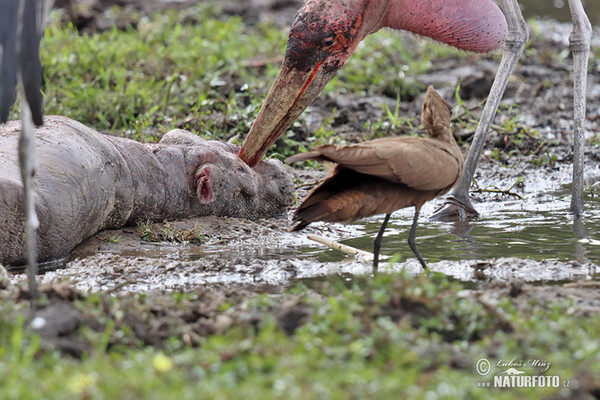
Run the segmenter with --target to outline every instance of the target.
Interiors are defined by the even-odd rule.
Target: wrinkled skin
[[[183,130],[169,131],[158,144],[144,144],[131,140],[103,135],[67,117],[52,116],[45,119],[45,124],[37,130],[37,144],[40,161],[36,176],[36,207],[40,222],[38,233],[38,256],[41,261],[63,257],[84,239],[103,229],[116,228],[141,221],[171,219],[208,215],[239,217],[252,219],[281,215],[292,201],[292,184],[278,161],[264,161],[252,169],[237,157],[238,146],[216,141],[208,141]],[[0,126],[0,264],[15,265],[25,263],[24,213],[22,205],[23,191],[17,163],[17,143],[20,131],[20,122],[15,121]]]

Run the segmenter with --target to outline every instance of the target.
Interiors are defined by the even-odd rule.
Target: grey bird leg
[[[573,167],[572,195],[570,208],[569,212],[577,217],[583,216],[584,170],[586,96],[587,73],[590,48],[590,44],[592,33],[592,27],[582,5],[581,0],[569,0],[569,5],[572,17],[573,27],[569,38],[570,44],[570,49],[573,54],[574,88],[574,134]]]
[[[374,277],[377,274],[379,258],[383,234],[386,228],[391,215],[389,212],[385,217],[385,218],[380,228],[379,232],[374,241],[374,247],[373,254],[374,252],[373,265],[373,273]]]
[[[502,58],[496,76],[485,105],[468,154],[466,158],[463,175],[457,186],[450,193],[441,207],[433,214],[432,219],[457,219],[464,220],[474,218],[479,215],[472,205],[468,195],[469,190],[479,158],[483,149],[487,135],[509,80],[528,40],[528,29],[519,7],[517,0],[500,0],[499,6],[505,15],[508,26],[508,32],[502,50]]]
[[[35,207],[34,177],[38,161],[35,144],[35,132],[34,123],[40,126],[43,122],[42,115],[42,96],[40,91],[41,81],[41,65],[39,59],[39,49],[41,37],[45,26],[45,20],[48,15],[52,5],[51,1],[24,0],[19,2],[19,8],[17,21],[16,46],[19,61],[18,76],[22,107],[22,119],[23,127],[18,146],[19,156],[19,162],[24,191],[25,223],[25,232],[27,248],[28,275],[30,295],[34,302],[38,297],[36,280],[37,270],[37,240],[36,233],[39,223]]]
[[[25,219],[26,217],[25,229],[27,248],[28,275],[30,295],[32,300],[37,300],[37,287],[36,283],[37,267],[37,240],[36,233],[39,223],[35,208],[35,196],[33,183],[37,161],[37,157],[35,143],[35,131],[30,108],[27,101],[22,101],[22,121],[23,127],[18,146],[20,168],[24,191]],[[22,91],[22,99],[24,99],[24,94]],[[24,88],[21,84],[21,92]]]
[[[427,270],[427,266],[422,257],[422,256],[417,248],[415,239],[416,231],[417,224],[420,211],[420,207],[415,206],[415,211],[412,226],[409,234],[408,241],[409,246],[419,261],[424,270]]]

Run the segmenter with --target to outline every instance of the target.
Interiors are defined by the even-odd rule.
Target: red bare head
[[[287,65],[299,71],[312,72],[318,64],[324,69],[334,72],[341,67],[354,50],[362,37],[359,37],[363,23],[364,10],[368,2],[364,0],[359,2],[361,9],[347,8],[344,1],[336,1],[308,0],[296,16],[290,31],[285,59]]]
[[[315,98],[366,36],[384,27],[407,30],[436,39],[462,49],[483,52],[492,50],[500,46],[506,34],[506,22],[502,13],[491,0],[307,0],[297,14],[290,31],[284,62],[243,145],[239,156],[252,167],[260,160],[267,150]]]

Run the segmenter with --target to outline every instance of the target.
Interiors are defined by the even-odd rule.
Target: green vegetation
[[[195,10],[200,24],[183,24],[175,11],[156,16],[125,31],[114,29],[107,32],[85,35],[81,35],[71,26],[53,26],[48,30],[43,44],[42,59],[45,66],[46,96],[46,109],[48,113],[66,115],[102,131],[121,132],[140,140],[148,126],[156,126],[161,133],[173,127],[188,127],[210,137],[231,137],[240,130],[247,130],[260,104],[261,93],[256,90],[264,89],[276,74],[277,65],[267,65],[266,71],[258,76],[257,68],[246,67],[247,62],[258,55],[267,58],[280,54],[285,42],[284,34],[272,27],[259,25],[254,32],[246,32],[240,18],[218,19],[210,17],[212,8],[202,7]]]
[[[217,294],[209,291],[158,297],[139,296],[119,299],[100,294],[81,296],[70,293],[72,308],[81,315],[79,329],[64,329],[59,337],[38,336],[32,332],[22,315],[28,315],[27,303],[3,302],[0,306],[0,372],[3,377],[0,393],[2,399],[137,398],[239,398],[256,399],[285,398],[378,399],[401,398],[427,399],[484,398],[511,398],[536,399],[555,393],[569,397],[592,392],[600,387],[600,345],[597,339],[600,323],[598,314],[583,317],[569,300],[537,300],[513,288],[510,295],[496,292],[478,293],[438,275],[413,277],[398,275],[348,281],[340,278],[324,282],[298,285],[279,295]],[[500,389],[478,388],[477,381],[492,381],[492,376],[482,377],[475,372],[475,365],[483,356],[491,360],[536,359],[552,363],[546,374],[571,380],[572,389]],[[537,374],[537,368],[521,367],[529,375]],[[55,299],[62,292],[57,289],[45,295]],[[500,373],[508,368],[493,367],[492,373]],[[77,355],[73,357],[60,352],[58,348]]]
[[[44,38],[41,52],[45,75],[45,107],[47,114],[66,115],[98,130],[128,137],[142,141],[158,141],[165,132],[174,128],[188,129],[210,139],[222,139],[240,143],[255,119],[265,94],[277,73],[287,40],[286,33],[268,22],[248,27],[241,18],[224,16],[215,5],[202,5],[182,12],[171,11],[141,19],[134,28],[81,35],[72,25],[51,25]],[[433,60],[464,57],[466,53],[429,41],[419,41],[385,30],[367,38],[325,90],[326,94],[383,95],[403,102],[410,101],[424,91],[425,86],[417,80],[418,75],[435,69]],[[269,155],[283,158],[316,145],[330,142],[335,137],[332,122],[333,108],[316,132],[308,130],[303,116],[292,126],[285,141],[280,139]],[[419,124],[415,117],[400,115],[382,104],[381,116],[365,124],[363,135],[368,138],[388,135],[414,133],[413,126]],[[18,117],[18,109],[14,109],[13,119]]]
[[[534,399],[554,394],[569,398],[598,395],[600,388],[600,318],[597,313],[584,314],[568,299],[538,300],[534,297],[491,290],[485,294],[470,292],[470,287],[436,275],[413,277],[401,275],[364,279],[303,282],[281,294],[262,294],[207,292],[158,296],[113,297],[107,294],[81,294],[55,287],[47,290],[41,308],[65,304],[78,315],[76,324],[53,335],[38,335],[31,328],[29,307],[20,288],[8,288],[0,281],[0,347],[0,399],[174,398],[389,399],[521,398]],[[81,35],[71,26],[52,26],[45,36],[42,55],[45,68],[46,113],[66,115],[96,129],[145,141],[157,141],[169,128],[187,128],[203,136],[239,142],[251,125],[280,64],[277,60],[285,48],[286,34],[268,22],[248,27],[241,18],[223,18],[216,8],[201,6],[184,14],[169,12],[142,20],[136,28]],[[420,123],[416,117],[403,117],[398,104],[413,99],[425,88],[416,77],[434,68],[433,59],[465,57],[464,53],[429,42],[409,45],[397,34],[385,31],[368,38],[324,91],[335,94],[384,95],[396,100],[396,106],[381,105],[381,115],[363,126],[366,138],[414,132]],[[482,356],[491,360],[540,359],[552,363],[547,373],[574,380],[571,389],[479,389],[475,383],[492,379],[479,377],[473,367]],[[333,108],[316,131],[309,132],[302,117],[270,152],[281,157],[337,140]],[[160,228],[150,223],[138,226],[144,240],[201,241],[206,239],[199,228],[181,232],[166,223]],[[517,125],[518,109],[503,110],[510,117],[497,128],[515,152],[526,142],[534,152],[535,133]],[[459,99],[454,126],[461,131],[474,131],[476,115]],[[551,165],[553,154],[540,147],[538,162]],[[501,160],[502,149],[492,155]],[[117,235],[102,240],[119,241]]]

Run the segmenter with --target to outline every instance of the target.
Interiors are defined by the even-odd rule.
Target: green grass
[[[559,392],[555,389],[499,389],[477,388],[477,381],[491,381],[491,377],[482,378],[473,370],[478,359],[485,357],[491,360],[538,359],[552,363],[546,374],[572,380],[573,389],[584,384],[598,389],[600,372],[599,316],[576,316],[576,307],[567,300],[552,303],[531,301],[518,309],[511,298],[490,293],[482,303],[465,294],[466,287],[439,275],[414,277],[398,276],[381,276],[374,280],[355,279],[352,284],[338,278],[310,285],[300,284],[280,295],[236,295],[228,298],[199,318],[234,320],[222,333],[204,333],[188,315],[203,293],[151,298],[142,295],[126,300],[95,294],[75,301],[74,305],[93,325],[81,327],[70,339],[86,343],[88,349],[79,360],[40,347],[40,339],[26,328],[20,313],[26,312],[26,304],[1,303],[0,372],[3,378],[0,394],[2,399],[137,398],[186,398],[313,399],[466,398],[535,399]],[[141,330],[162,327],[158,332],[170,332],[151,346],[147,346],[134,334],[136,327]],[[163,307],[181,311],[185,318],[163,317]],[[575,392],[564,389],[561,393],[567,397]],[[532,368],[519,368],[532,375]]]
[[[165,297],[138,296],[131,299],[92,294],[73,302],[87,322],[69,338],[84,344],[80,360],[48,348],[29,328],[21,315],[27,315],[27,304],[8,298],[0,304],[0,399],[175,398],[281,398],[328,399],[403,398],[425,399],[486,398],[539,398],[554,392],[547,389],[494,390],[477,388],[474,366],[478,359],[541,358],[552,362],[550,372],[566,379],[578,379],[598,391],[600,317],[575,315],[577,308],[567,300],[552,303],[534,302],[519,310],[510,298],[494,297],[492,309],[464,294],[467,287],[441,277],[381,277],[373,281],[356,279],[348,285],[341,278],[321,283],[302,284],[279,295],[241,295],[224,299],[216,310],[198,311],[208,319],[231,320],[229,328],[217,333],[201,331],[202,318],[189,322],[189,312],[202,294],[176,294]],[[173,127],[188,128],[208,138],[241,140],[247,132],[278,69],[279,62],[266,62],[263,67],[248,66],[249,60],[270,60],[283,54],[287,34],[268,23],[249,27],[239,18],[224,18],[213,7],[200,7],[187,13],[196,23],[185,22],[181,15],[170,11],[144,20],[134,29],[82,35],[69,26],[51,26],[44,39],[42,56],[45,67],[45,112],[66,115],[100,131],[106,131],[152,142]],[[463,57],[463,53],[433,43],[409,44],[404,37],[385,30],[368,38],[324,91],[337,94],[382,95],[408,102],[424,89],[416,77],[435,67],[433,59]],[[270,153],[284,155],[335,139],[329,115],[324,124],[305,141],[294,136],[305,125],[302,117],[288,132],[288,145],[280,143]],[[364,130],[373,136],[394,134],[397,130],[412,130],[420,122],[400,115],[396,108],[382,107],[381,117],[368,123]],[[286,304],[293,304],[307,314],[291,335],[280,314],[286,314]],[[186,315],[161,315],[161,309],[169,307]],[[141,339],[139,330],[153,334]],[[567,399],[574,392],[567,390],[563,393]]]
[[[215,5],[204,5],[180,13],[173,11],[140,19],[136,27],[122,31],[115,28],[106,32],[80,35],[72,26],[51,25],[44,38],[41,52],[45,75],[45,109],[47,114],[65,115],[96,129],[142,141],[158,141],[164,133],[173,128],[184,128],[210,139],[228,140],[240,144],[254,121],[265,95],[277,73],[287,40],[286,32],[269,23],[247,26],[241,18],[224,16]],[[429,71],[436,71],[438,63],[446,59],[477,57],[440,44],[387,30],[382,30],[366,39],[323,91],[336,95],[383,95],[401,102],[410,102],[425,90],[425,85],[418,81],[418,76]],[[270,149],[268,156],[282,158],[337,139],[331,125],[332,116],[323,120],[323,127],[314,132],[308,130],[303,115],[293,125],[282,140]],[[418,116],[398,115],[398,111],[381,104],[381,114],[365,123],[362,133],[366,139],[399,134],[412,134],[419,125]],[[470,129],[473,121],[463,124],[457,121],[457,129]],[[14,109],[12,118],[18,118],[18,109]]]
[[[277,73],[287,40],[286,32],[269,23],[247,26],[241,18],[224,16],[218,7],[208,4],[181,12],[171,11],[140,19],[135,28],[80,35],[74,27],[54,24],[45,32],[41,53],[44,70],[46,113],[68,116],[102,132],[108,132],[142,141],[158,141],[164,133],[173,128],[184,128],[210,139],[228,140],[240,144],[254,121],[265,95]],[[425,90],[425,85],[417,80],[419,75],[439,69],[438,64],[448,59],[482,57],[465,53],[445,45],[383,29],[367,38],[323,91],[336,95],[383,95],[401,102],[409,102]],[[331,126],[333,115],[323,120],[323,127],[314,132],[308,131],[303,115],[293,125],[282,140],[270,149],[268,156],[282,158],[337,139]],[[365,139],[400,134],[412,134],[420,122],[415,115],[405,116],[381,104],[381,115],[364,123],[363,132]],[[468,121],[456,121],[456,129],[469,130],[473,128],[473,118]],[[11,117],[18,119],[18,106]],[[512,131],[523,128],[507,127]]]
[[[47,31],[42,48],[42,59],[45,69],[47,113],[67,115],[101,131],[123,132],[134,135],[150,126],[157,126],[163,131],[175,126],[197,128],[203,135],[222,137],[234,134],[237,129],[246,130],[257,112],[264,91],[277,72],[278,65],[268,65],[264,71],[246,66],[247,62],[255,57],[268,59],[280,54],[285,43],[285,34],[267,24],[256,27],[249,33],[240,18],[219,19],[211,18],[213,8],[201,7],[194,12],[202,23],[184,24],[175,11],[154,17],[126,31],[113,30],[97,34],[81,35],[71,26],[53,26]]]
[[[240,143],[248,131],[279,68],[278,58],[284,53],[287,38],[286,33],[268,22],[248,27],[240,17],[224,17],[217,6],[205,5],[180,13],[173,11],[141,19],[135,28],[80,35],[72,26],[51,25],[44,38],[41,52],[44,69],[46,114],[66,115],[102,132],[111,132],[142,141],[157,141],[167,131],[175,127],[189,129],[207,138],[225,139]],[[326,88],[325,92],[357,95],[385,95],[401,101],[410,101],[426,88],[415,78],[432,68],[434,59],[463,57],[465,53],[428,41],[416,41],[411,37],[384,30],[369,37]],[[304,149],[301,140],[281,141],[270,151],[283,157]],[[328,142],[329,135],[318,133],[308,135],[312,145]],[[374,127],[385,125],[388,115],[383,109],[380,119],[370,122]],[[288,135],[291,139],[304,124],[302,116]],[[13,111],[13,118],[18,118],[18,108]],[[259,66],[253,65],[252,61],[259,61]]]

